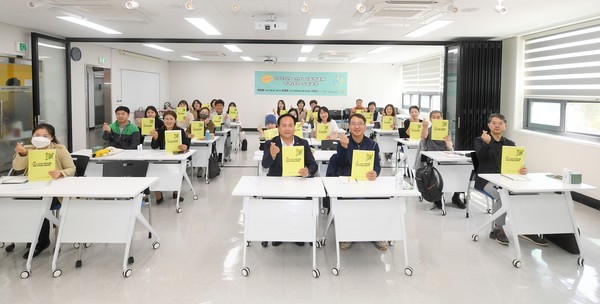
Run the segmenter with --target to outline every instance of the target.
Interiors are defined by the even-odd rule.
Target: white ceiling
[[[135,10],[127,10],[124,6],[125,0],[2,0],[0,12],[0,22],[27,28],[37,32],[62,37],[98,38],[199,39],[301,40],[333,40],[362,41],[366,40],[443,42],[460,39],[479,38],[499,39],[530,32],[553,26],[600,16],[600,0],[505,0],[501,3],[509,10],[504,16],[493,11],[498,0],[439,0],[417,5],[409,3],[429,1],[417,0],[362,0],[368,10],[361,15],[354,9],[359,0],[305,0],[309,7],[307,14],[299,11],[303,0],[192,0],[197,9],[189,11],[182,6],[189,0],[137,0],[141,6]],[[276,56],[279,62],[295,62],[298,56],[308,56],[308,62],[348,62],[355,58],[363,58],[362,63],[398,63],[442,52],[441,46],[396,46],[380,54],[368,54],[376,45],[330,44],[317,45],[310,54],[300,54],[300,44],[237,44],[243,51],[242,55],[251,57],[256,61],[261,61],[268,56]],[[172,61],[187,61],[181,55],[191,55],[206,61],[241,61],[239,53],[233,53],[218,43],[157,43],[175,52],[163,52],[142,46],[138,43],[113,43],[103,42],[98,44],[161,58]],[[402,36],[420,27],[430,18],[439,13],[445,13],[439,20],[454,20],[453,24],[419,38],[407,38]],[[123,33],[122,35],[109,35],[57,19],[56,16],[79,16]],[[183,19],[187,17],[203,17],[221,32],[222,36],[207,36]],[[305,35],[310,18],[331,18],[330,22],[321,37],[309,37]],[[268,14],[274,14],[279,22],[287,22],[287,30],[275,31],[255,30],[255,23],[266,20]],[[446,9],[452,1],[459,9],[457,13],[451,13]],[[235,14],[230,7],[237,1],[242,9]],[[30,2],[35,3],[35,8],[27,7]]]

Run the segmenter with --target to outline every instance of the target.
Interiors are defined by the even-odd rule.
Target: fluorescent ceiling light
[[[353,63],[354,63],[362,61],[364,58],[360,57],[356,57],[358,58],[355,58],[351,60],[349,61]]]
[[[297,60],[299,62],[303,62],[307,61],[307,57],[298,57]]]
[[[368,52],[370,54],[378,54],[388,50],[392,48],[391,46],[383,46],[376,48]]]
[[[142,44],[147,47],[148,47],[162,51],[167,52],[173,52],[173,50],[167,48],[154,44]]]
[[[245,61],[252,61],[254,60],[250,57],[246,56],[241,56],[239,57]]]
[[[49,44],[38,42],[38,46],[49,47],[47,48],[62,49],[66,49],[64,48],[66,47],[60,46]]]
[[[221,35],[221,33],[203,18],[185,18],[186,22],[187,21],[199,29],[207,35]]]
[[[303,45],[301,48],[300,52],[303,53],[311,53],[314,48],[314,45]]]
[[[200,60],[201,59],[194,57],[185,55],[181,57],[191,60],[196,61]]]
[[[231,44],[227,44],[222,46],[224,46],[224,47],[228,49],[232,52],[239,53],[243,52],[242,51],[240,48],[235,45]]]
[[[435,21],[430,23],[407,34],[403,36],[406,37],[420,37],[425,35],[436,30],[446,26],[454,22],[455,21],[449,20],[437,20]]]
[[[95,23],[79,18],[72,17],[66,16],[57,16],[57,18],[67,21],[96,30],[107,34],[121,34],[123,33],[114,30]]]
[[[331,19],[311,19],[306,34],[306,36],[321,36],[324,30],[328,24],[330,20]]]

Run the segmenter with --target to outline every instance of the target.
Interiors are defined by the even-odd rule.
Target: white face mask
[[[37,136],[39,137],[33,137],[31,140],[32,145],[36,147],[37,148],[43,148],[51,144],[51,140],[45,137]]]

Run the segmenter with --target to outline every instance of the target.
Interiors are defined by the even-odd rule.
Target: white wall
[[[71,61],[71,81],[73,124],[73,151],[86,148],[86,143],[87,125],[86,120],[87,116],[85,103],[86,99],[86,65],[89,65],[111,69],[111,106],[113,109],[117,106],[117,100],[121,100],[121,70],[125,69],[156,73],[160,74],[160,100],[167,100],[169,95],[169,64],[165,61],[155,61],[119,54],[118,50],[103,47],[88,43],[73,43],[72,47],[78,46],[82,51],[82,59],[77,62]],[[106,64],[99,64],[99,57],[106,57]],[[112,119],[114,121],[114,111]]]
[[[541,133],[523,130],[523,102],[521,73],[521,39],[513,38],[503,41],[501,105],[501,112],[506,115],[508,122],[506,137],[526,147],[526,164],[531,172],[548,172],[560,174],[563,168],[569,168],[582,174],[584,183],[600,187],[600,144]],[[580,193],[600,200],[600,190],[583,191]]]
[[[31,46],[30,35],[31,31],[26,29],[9,25],[0,22],[0,55],[10,55],[15,56],[19,55],[26,59],[31,59]],[[26,42],[28,46],[28,52],[23,53],[16,50],[16,42]]]
[[[183,98],[190,103],[195,99],[199,99],[203,104],[209,102],[214,98],[224,100],[226,107],[231,100],[237,103],[244,128],[254,128],[260,124],[264,124],[264,115],[275,107],[278,100],[283,99],[286,103],[288,109],[292,103],[294,107],[298,99],[304,99],[307,107],[310,99],[316,99],[320,105],[324,105],[331,109],[342,109],[354,106],[357,98],[363,99],[365,107],[369,101],[375,101],[379,107],[389,103],[400,105],[401,100],[400,81],[400,65],[384,64],[338,64],[278,63],[274,65],[266,65],[262,63],[245,63],[171,62],[170,67],[170,103],[174,105]],[[287,71],[328,72],[348,72],[348,95],[342,97],[334,96],[254,95],[254,75],[254,71]]]

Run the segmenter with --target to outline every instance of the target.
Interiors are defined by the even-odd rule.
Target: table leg
[[[61,214],[58,235],[56,241],[52,262],[52,272],[54,276],[55,271],[58,270],[57,274],[60,275],[60,271],[57,267],[57,262],[60,251],[62,237],[64,224],[67,216],[70,202],[70,197],[64,197],[61,206],[62,211]],[[32,242],[32,247],[30,248],[35,248]],[[33,251],[30,251],[30,255],[31,253]],[[37,237],[36,240],[37,242]]]
[[[575,221],[574,213],[573,212],[574,208],[571,194],[570,192],[563,192],[562,194],[568,206],[569,214],[571,218],[571,221],[573,225],[573,229],[576,242],[580,252],[578,260],[578,264],[583,267],[584,260],[583,247],[582,249],[581,242],[579,232],[579,230]]]
[[[197,198],[196,192],[194,188],[191,180],[187,173],[187,161],[182,161],[182,173],[183,177],[186,181],[190,187],[192,191],[194,200],[198,199]],[[192,170],[192,176],[193,174],[193,168]]]

